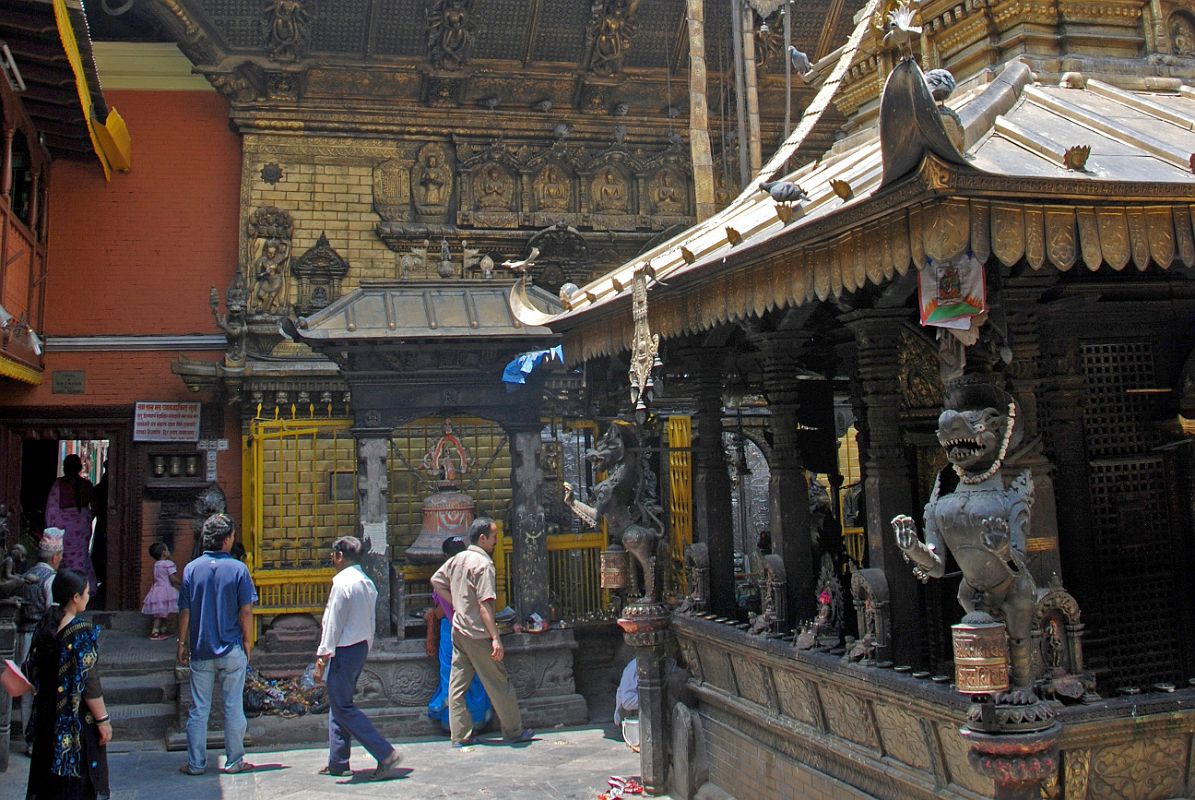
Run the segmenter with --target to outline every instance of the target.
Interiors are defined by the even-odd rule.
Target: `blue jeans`
[[[353,702],[353,695],[368,654],[368,643],[360,642],[355,644],[337,648],[329,663],[326,679],[329,704],[329,768],[335,771],[348,770],[352,741],[354,737],[381,764],[395,749],[376,729],[372,722]]]
[[[214,685],[218,678],[224,713],[224,743],[226,755],[226,768],[236,765],[245,757],[244,738],[247,726],[243,705],[244,686],[248,661],[244,650],[238,645],[223,656],[213,659],[191,660],[191,689],[193,704],[187,720],[188,762],[193,770],[206,770],[207,731]]]

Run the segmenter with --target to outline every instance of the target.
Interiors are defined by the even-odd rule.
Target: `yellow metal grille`
[[[549,580],[549,594],[558,618],[573,621],[601,616],[609,606],[608,593],[600,589],[600,552],[606,548],[606,536],[601,531],[577,534],[560,534],[547,537]],[[497,607],[501,609],[507,605],[512,593],[511,557],[514,543],[500,531],[498,544],[494,552],[498,589]]]
[[[258,571],[254,578],[259,597],[254,613],[266,615],[285,613],[319,613],[325,607],[335,569],[330,569]]]
[[[693,541],[692,457],[691,452],[691,416],[674,416],[667,419],[666,432],[668,445],[669,517],[674,580],[673,584],[681,595],[687,591],[686,575],[683,568],[685,548]]]
[[[857,430],[852,424],[839,440],[838,457],[839,471],[843,478],[843,482],[839,497],[839,520],[845,520],[843,501],[852,489],[862,481],[857,442]],[[865,532],[862,524],[843,528],[844,547],[849,557],[857,564],[864,565],[866,546]]]
[[[249,491],[244,495],[245,545],[253,569],[310,569],[324,564],[331,544],[337,537],[357,533],[356,482],[356,461],[353,438],[347,434],[352,420],[323,418],[252,420],[244,457],[249,461]]]

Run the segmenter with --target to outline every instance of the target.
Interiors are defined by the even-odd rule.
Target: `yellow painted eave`
[[[7,356],[0,354],[0,377],[9,379],[35,386],[41,384],[43,380],[43,372]]]

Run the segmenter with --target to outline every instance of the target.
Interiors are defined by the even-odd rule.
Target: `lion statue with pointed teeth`
[[[1001,470],[1010,448],[1015,447],[1023,435],[1016,420],[1017,404],[1003,391],[985,380],[968,376],[948,386],[936,434],[952,467],[939,475],[924,511],[924,541],[919,538],[915,521],[904,514],[891,520],[899,548],[921,582],[943,577],[946,565],[946,548],[953,554],[963,574],[957,599],[966,612],[983,611],[1005,624],[1010,641],[1011,681],[1014,688],[1031,686],[1031,633],[1037,586],[1026,565],[1025,546],[1033,500],[1033,483],[1027,469],[1006,482]]]

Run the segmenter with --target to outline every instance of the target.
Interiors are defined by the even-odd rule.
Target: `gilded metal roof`
[[[496,280],[458,280],[366,283],[311,316],[300,318],[293,332],[299,340],[311,343],[323,341],[365,341],[444,340],[460,338],[551,339],[555,335],[547,328],[523,325],[512,313],[507,300],[510,283]],[[546,312],[560,308],[553,297],[544,291],[533,288],[529,295],[530,302]]]
[[[629,298],[632,274],[646,266],[657,282],[651,289],[653,328],[666,337],[856,289],[867,282],[880,283],[958,244],[1012,263],[1024,256],[1035,269],[1047,263],[1069,270],[1081,258],[1087,268],[1168,265],[1175,259],[1195,266],[1195,244],[1185,204],[1195,200],[1195,91],[1174,81],[1155,80],[1154,91],[1126,91],[1072,74],[1067,87],[1038,85],[1025,65],[1014,62],[992,83],[962,90],[946,104],[957,112],[966,136],[963,153],[942,144],[942,124],[915,63],[899,65],[888,83],[879,125],[783,178],[799,184],[809,198],[787,211],[756,187],[770,175],[767,167],[729,207],[640,257],[581,287],[563,314],[550,315],[524,308],[517,290],[511,302],[522,320],[566,332],[565,353],[571,362],[625,348],[630,336]],[[1091,148],[1082,169],[1067,169],[1075,164],[1072,147]],[[913,171],[888,174],[897,160]],[[962,232],[944,246],[952,228]]]

